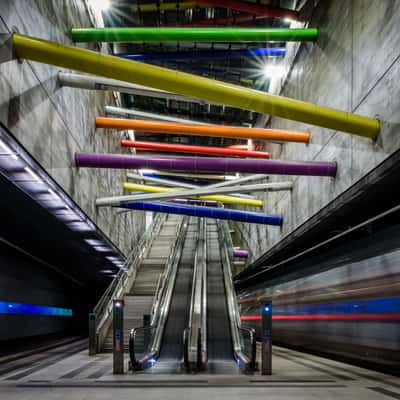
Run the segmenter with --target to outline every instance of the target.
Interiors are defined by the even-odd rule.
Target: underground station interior
[[[308,399],[339,400],[400,399],[400,0],[0,0],[0,400],[251,399]]]

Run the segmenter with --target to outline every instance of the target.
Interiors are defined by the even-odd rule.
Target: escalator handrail
[[[233,254],[233,248],[231,240],[227,237],[228,227],[226,221],[219,221],[218,226],[219,235],[222,240],[222,245],[221,254],[226,295],[227,299],[228,313],[230,320],[231,332],[233,345],[234,355],[240,366],[250,370],[255,369],[256,365],[256,341],[255,330],[251,328],[245,328],[241,326],[241,322],[232,276],[232,265],[231,254]],[[244,344],[241,330],[247,333],[250,339],[251,345],[251,353],[249,358],[244,351]]]
[[[165,284],[162,285],[159,301],[155,309],[153,317],[149,326],[135,328],[131,330],[129,340],[129,348],[130,362],[133,369],[142,369],[153,364],[155,360],[159,357],[162,339],[167,318],[169,311],[173,291],[175,284],[178,266],[180,261],[188,227],[188,218],[184,217],[181,222],[177,238],[175,242],[166,266],[166,272],[164,279]],[[155,331],[151,338],[151,342],[148,353],[138,360],[135,353],[135,339],[138,331],[147,329]]]

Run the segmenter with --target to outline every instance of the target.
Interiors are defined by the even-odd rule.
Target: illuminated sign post
[[[114,300],[113,305],[113,374],[124,374],[124,346],[123,323],[123,314],[124,300]]]
[[[262,312],[262,340],[261,371],[263,375],[272,375],[272,301],[268,301],[263,305]]]

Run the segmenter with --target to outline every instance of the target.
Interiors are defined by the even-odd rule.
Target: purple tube
[[[246,250],[233,250],[233,255],[234,257],[238,257],[247,258],[249,256],[249,252]]]
[[[101,168],[130,169],[144,168],[180,172],[221,173],[235,172],[289,175],[324,176],[336,177],[337,166],[336,162],[293,162],[257,159],[220,158],[208,157],[169,157],[165,156],[159,157],[154,156],[150,157],[127,155],[100,154],[75,153],[75,165],[78,167]]]

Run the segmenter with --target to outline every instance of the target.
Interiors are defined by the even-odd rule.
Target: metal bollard
[[[124,300],[114,300],[113,305],[113,374],[124,374],[124,341],[123,320],[123,316]]]
[[[267,301],[264,305],[262,309],[262,360],[261,371],[262,375],[272,375],[272,301]]]
[[[94,355],[97,353],[96,332],[97,327],[96,314],[94,313],[90,313],[89,316],[89,325],[88,329],[89,333],[89,355]]]

